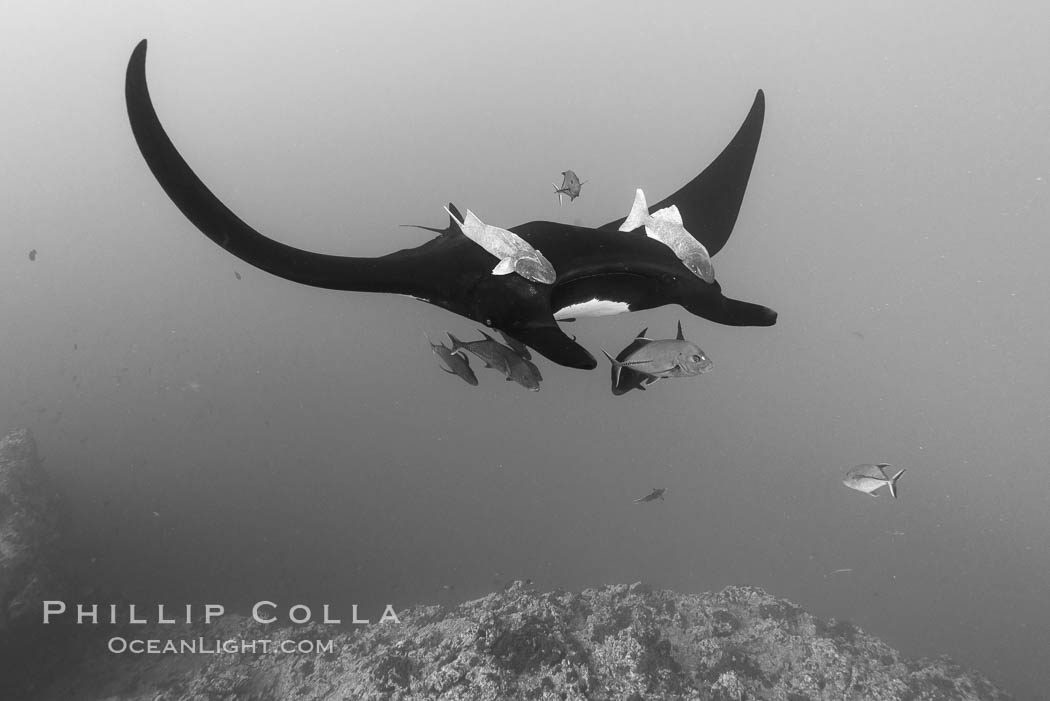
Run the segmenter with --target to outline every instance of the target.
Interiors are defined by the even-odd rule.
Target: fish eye
[[[691,358],[692,362],[700,362],[702,356],[698,355],[692,355]]]

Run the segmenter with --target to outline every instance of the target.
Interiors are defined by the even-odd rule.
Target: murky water
[[[311,8],[278,7],[245,15],[201,4],[154,8],[110,3],[106,12],[49,4],[19,9],[0,29],[5,54],[2,200],[0,427],[30,427],[74,510],[82,576],[145,601],[359,603],[363,610],[474,597],[517,577],[569,589],[641,579],[683,592],[756,584],[821,616],[845,617],[911,656],[947,653],[1024,698],[1039,698],[1050,682],[1043,660],[1050,641],[1046,550],[1050,397],[1047,244],[1050,93],[1031,77],[1050,61],[1044,8],[934,5],[867,8],[830,3],[795,11],[756,4],[635,9],[559,4]],[[278,279],[236,259],[196,231],[161,190],[135,147],[124,104],[124,71],[132,48],[149,38],[148,77],[154,104],[174,143],[209,187],[245,221],[285,244],[334,255],[375,256],[424,243],[433,234],[398,224],[445,227],[449,200],[500,227],[544,219],[592,228],[626,214],[638,187],[655,203],[701,171],[732,137],[761,87],[767,102],[765,127],[734,235],[712,261],[724,293],[777,310],[773,328],[734,328],[699,319],[676,306],[562,324],[591,354],[622,349],[643,326],[659,338],[673,338],[677,321],[714,362],[712,372],[613,397],[605,359],[595,371],[568,369],[537,356],[543,388],[533,393],[475,364],[477,388],[441,371],[422,334],[477,338],[477,324],[408,297],[322,290]],[[898,499],[869,497],[841,485],[843,468],[880,461],[905,469]],[[560,204],[551,187],[570,168],[586,182],[579,198]],[[656,488],[667,488],[663,502],[631,503]]]

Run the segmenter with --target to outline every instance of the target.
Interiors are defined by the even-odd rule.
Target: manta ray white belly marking
[[[554,316],[555,320],[562,320],[583,317],[606,316],[629,312],[630,308],[628,303],[594,298],[590,300],[570,305],[555,311]]]

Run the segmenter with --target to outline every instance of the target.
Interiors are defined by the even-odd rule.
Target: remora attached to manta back
[[[291,247],[266,236],[244,222],[207,188],[174,146],[156,114],[146,82],[146,40],[141,41],[132,52],[126,73],[125,96],[131,130],[147,165],[170,199],[200,231],[228,252],[255,267],[293,282],[327,289],[409,295],[501,331],[558,364],[590,370],[597,366],[594,356],[562,331],[554,316],[569,309],[579,317],[589,308],[637,311],[676,303],[694,315],[729,326],[771,326],[778,316],[771,308],[725,297],[718,282],[707,283],[693,275],[681,275],[682,263],[666,245],[647,237],[618,232],[622,219],[591,228],[534,220],[508,229],[546,257],[556,274],[552,284],[537,282],[518,275],[492,275],[493,257],[452,225],[421,246],[373,258],[331,255]],[[710,255],[715,255],[729,240],[744,196],[762,129],[765,108],[764,95],[759,90],[745,120],[731,141],[704,171],[653,207],[660,209],[675,206]]]
[[[492,271],[492,275],[504,275],[516,273],[531,281],[550,285],[555,282],[556,274],[552,265],[540,252],[519,236],[507,230],[483,223],[471,210],[467,210],[462,222],[446,206],[445,211],[458,226],[462,233],[500,261]]]
[[[713,283],[715,278],[709,252],[696,238],[685,229],[682,217],[677,207],[673,205],[649,214],[644,194],[641,189],[637,189],[634,203],[628,217],[618,229],[623,232],[629,232],[643,225],[647,236],[668,246],[691,272],[708,283]]]

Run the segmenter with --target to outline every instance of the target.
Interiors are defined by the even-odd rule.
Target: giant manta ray
[[[559,328],[557,319],[614,311],[634,311],[677,303],[696,316],[731,326],[770,326],[778,316],[770,308],[725,297],[718,283],[709,284],[690,273],[668,247],[641,232],[619,233],[620,218],[594,229],[546,221],[533,221],[509,229],[547,256],[558,275],[553,284],[534,283],[516,274],[493,276],[494,257],[463,235],[452,222],[433,239],[417,247],[374,258],[329,255],[298,249],[264,236],[236,216],[201,181],[177,151],[161,125],[150,98],[145,75],[146,39],[133,50],[126,73],[126,101],[132,130],[142,154],[157,181],[185,216],[213,241],[248,264],[291,281],[322,288],[410,295],[504,332],[560,365],[585,369],[597,367],[594,357]],[[748,181],[761,132],[765,98],[760,90],[742,126],[726,148],[703,172],[673,194],[652,206],[653,211],[675,204],[692,232],[712,256],[725,245],[733,229]]]

